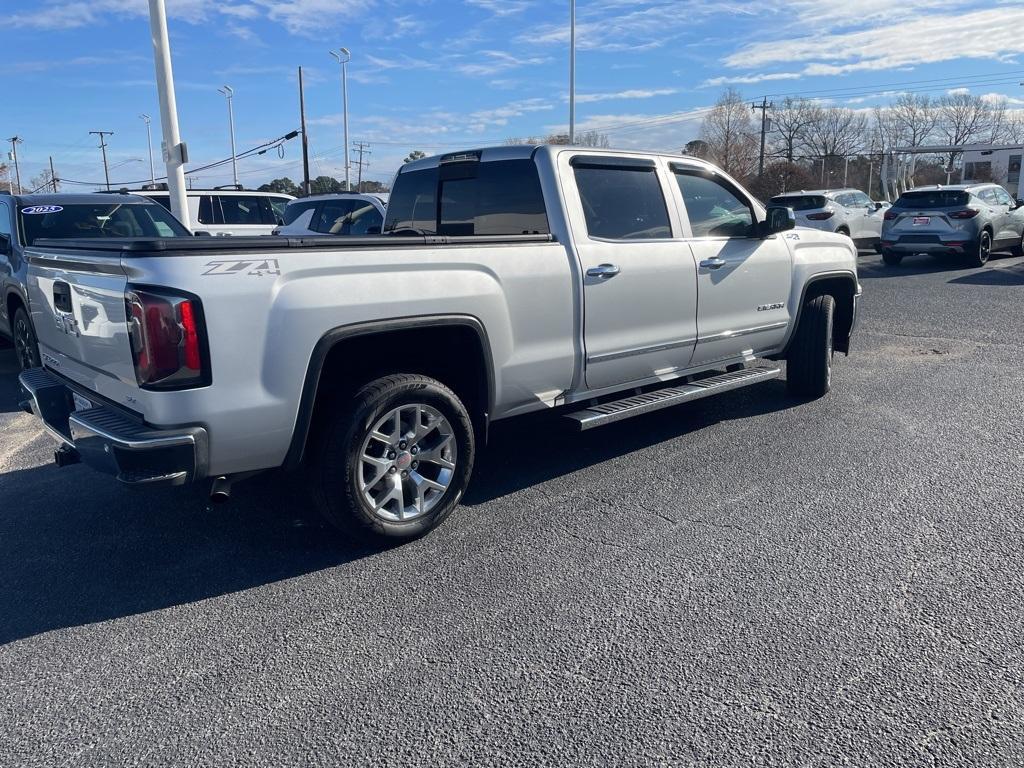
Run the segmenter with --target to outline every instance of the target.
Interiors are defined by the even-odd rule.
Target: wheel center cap
[[[399,469],[404,471],[411,467],[413,459],[411,453],[407,452],[401,452],[395,460],[395,466]]]

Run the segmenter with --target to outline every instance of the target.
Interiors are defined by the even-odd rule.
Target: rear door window
[[[671,227],[665,199],[654,164],[614,164],[602,165],[600,160],[581,162],[574,162],[574,174],[582,205],[589,235],[594,238],[614,240],[664,239],[671,237]]]
[[[263,207],[264,199],[257,196],[218,195],[223,218],[222,223],[226,225],[265,225]]]
[[[219,197],[214,197],[210,195],[201,195],[199,198],[198,219],[199,223],[210,225],[223,223],[220,213]]]
[[[10,210],[6,202],[0,200],[0,235],[5,236],[10,240],[12,232]]]

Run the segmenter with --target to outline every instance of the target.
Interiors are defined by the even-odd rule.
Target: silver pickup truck
[[[860,289],[853,246],[847,237],[794,227],[792,210],[762,207],[730,177],[700,160],[653,154],[549,146],[494,148],[450,154],[409,164],[397,174],[382,235],[351,238],[239,238],[37,241],[29,251],[29,298],[44,366],[22,374],[25,403],[59,442],[57,464],[84,462],[135,486],[210,481],[213,498],[226,498],[233,481],[270,468],[305,469],[314,504],[346,533],[406,538],[421,535],[441,522],[459,504],[491,422],[540,411],[553,411],[583,430],[778,377],[784,359],[789,389],[798,397],[820,397],[830,390],[833,352],[849,353]]]

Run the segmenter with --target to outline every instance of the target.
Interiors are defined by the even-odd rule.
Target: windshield
[[[825,208],[827,201],[824,196],[811,195],[795,196],[778,196],[771,199],[771,205],[783,206],[791,208],[795,211],[800,211]]]
[[[969,200],[969,192],[954,190],[929,190],[931,191],[905,192],[896,202],[893,207],[902,208],[944,208],[961,207],[967,204]]]
[[[24,206],[19,210],[21,226],[25,244],[30,245],[40,238],[56,238],[60,239],[85,238],[189,237],[190,233],[162,206],[155,204],[97,203],[93,204],[77,204]]]

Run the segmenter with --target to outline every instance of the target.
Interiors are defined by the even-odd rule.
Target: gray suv
[[[854,189],[828,189],[785,193],[772,198],[770,204],[792,208],[795,214],[797,225],[842,234],[852,238],[859,248],[873,248],[878,244],[881,233],[883,204],[872,201],[864,192]]]
[[[921,187],[905,192],[884,215],[881,249],[884,262],[892,266],[899,265],[905,256],[921,253],[935,256],[950,255],[964,257],[974,266],[983,266],[994,251],[1009,250],[1020,256],[1024,251],[1024,203],[1014,199],[1000,186],[992,184]]]

